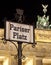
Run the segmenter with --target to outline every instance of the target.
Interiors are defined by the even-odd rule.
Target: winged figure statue
[[[42,4],[44,15],[47,11],[47,9],[48,5],[44,5]]]

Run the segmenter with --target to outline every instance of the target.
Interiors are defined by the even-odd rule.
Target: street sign
[[[22,24],[13,22],[7,21],[6,22],[6,26],[5,30],[6,28],[5,33],[5,38],[6,40],[19,41],[24,42],[33,43],[33,26],[31,25]]]

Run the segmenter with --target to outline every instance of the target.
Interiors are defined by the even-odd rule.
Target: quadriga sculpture
[[[49,16],[46,17],[44,14],[41,18],[38,14],[37,18],[38,18],[36,25],[36,28],[42,29],[46,28],[45,29],[49,27]]]

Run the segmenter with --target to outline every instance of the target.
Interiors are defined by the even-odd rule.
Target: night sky
[[[2,0],[4,1],[0,0],[0,28],[4,28],[5,24],[4,26],[5,21],[4,20],[6,16],[7,20],[11,20],[14,19],[14,14],[16,13],[16,9],[18,9],[19,8],[24,10],[25,22],[23,23],[28,24],[34,24],[34,27],[36,25],[37,17],[37,15],[43,16],[43,10],[42,12],[43,9],[42,4],[48,4],[47,13],[45,14],[50,16],[49,22],[50,21],[51,24],[51,0]]]

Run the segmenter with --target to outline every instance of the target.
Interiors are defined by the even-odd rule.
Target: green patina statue
[[[46,16],[47,9],[45,9],[49,6],[47,5],[43,5],[42,3],[44,15],[42,17],[38,15],[37,18],[36,28],[43,29],[50,29],[51,27],[51,25],[49,25],[49,16]]]
[[[46,17],[45,15],[41,17],[41,16],[38,15],[37,17],[38,19],[36,24],[36,28],[41,28],[42,29],[50,27],[49,26],[49,16]]]

